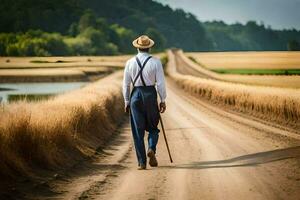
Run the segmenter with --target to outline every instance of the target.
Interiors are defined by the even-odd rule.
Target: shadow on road
[[[211,161],[192,162],[187,164],[182,164],[171,166],[160,166],[159,168],[182,169],[198,169],[219,168],[240,167],[253,166],[268,163],[287,159],[296,158],[300,157],[300,146],[294,146],[296,147],[292,147],[281,149],[279,149],[268,151],[256,153],[240,156],[228,159]]]

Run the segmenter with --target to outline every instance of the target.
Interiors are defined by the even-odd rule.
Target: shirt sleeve
[[[123,94],[125,105],[125,106],[129,105],[130,99],[130,89],[131,79],[129,71],[129,62],[127,62],[125,66],[124,74],[123,79]]]
[[[157,63],[156,76],[156,82],[157,88],[160,98],[161,102],[165,102],[166,96],[166,91],[165,80],[163,68],[161,63],[159,59]]]

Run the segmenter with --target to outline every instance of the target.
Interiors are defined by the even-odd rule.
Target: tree
[[[152,28],[148,28],[145,32],[146,36],[147,35],[155,41],[155,44],[154,51],[163,51],[161,50],[165,49],[166,45],[166,39],[160,32],[159,33],[157,29]]]
[[[93,11],[91,10],[87,10],[80,18],[79,22],[78,23],[78,30],[79,32],[83,32],[86,29],[90,27],[96,27],[96,17]]]
[[[78,23],[75,22],[71,24],[69,28],[68,33],[69,35],[75,37],[78,33],[79,35],[78,27]]]
[[[131,53],[135,52],[135,50],[132,46],[131,44],[133,40],[137,37],[137,34],[132,31],[132,30],[122,27],[117,24],[112,24],[114,25],[111,25],[110,29],[118,35],[114,35],[116,43],[114,44],[118,45],[119,49],[120,52],[125,53]]]
[[[292,40],[288,42],[288,50],[291,51],[299,51],[300,50],[300,46],[299,42],[295,40]]]

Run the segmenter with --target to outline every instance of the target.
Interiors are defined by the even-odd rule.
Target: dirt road
[[[214,106],[208,102],[203,101],[180,90],[169,78],[167,82],[168,89],[167,112],[162,115],[165,125],[174,163],[170,163],[162,135],[159,141],[157,155],[160,167],[152,168],[148,166],[147,170],[141,171],[137,170],[137,163],[128,120],[111,141],[90,160],[80,163],[66,174],[56,176],[55,179],[37,188],[39,192],[34,195],[33,199],[75,199],[92,199],[119,200],[126,199],[135,200],[174,199],[178,200],[197,199],[299,199],[300,193],[300,132],[238,113]],[[186,74],[194,73],[177,58],[177,62],[181,67],[179,71]]]
[[[159,163],[159,168],[149,168],[144,171],[137,171],[135,152],[133,148],[130,130],[128,123],[124,126],[106,148],[98,152],[91,161],[80,164],[63,176],[58,176],[55,181],[48,183],[47,187],[52,188],[52,193],[44,193],[40,198],[44,197],[56,199],[114,199],[118,200],[125,199],[137,200],[144,199],[148,200],[153,199],[299,199],[300,191],[300,134],[254,119],[249,119],[239,114],[220,109],[212,106],[191,96],[176,88],[170,80],[168,80],[168,104],[167,111],[163,116],[171,150],[173,155],[174,163],[170,164],[162,135],[159,142],[157,155]]]

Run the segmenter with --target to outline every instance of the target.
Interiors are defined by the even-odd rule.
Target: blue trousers
[[[145,131],[149,131],[148,140],[148,149],[152,149],[156,153],[156,147],[158,140],[160,131],[157,127],[159,122],[159,113],[157,99],[157,94],[156,90],[154,86],[139,86],[134,88],[131,94],[130,104],[131,114],[131,126],[137,158],[139,165],[146,164],[146,156],[144,140]]]

